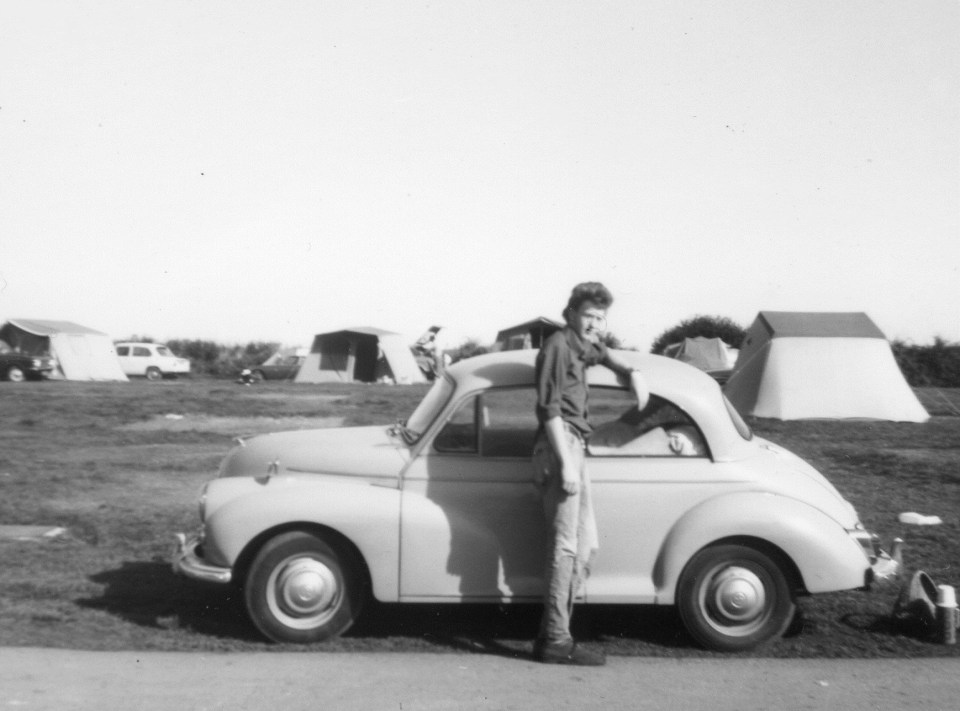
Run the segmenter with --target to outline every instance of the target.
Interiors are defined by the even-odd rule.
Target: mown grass
[[[102,649],[359,651],[364,650],[477,651],[523,655],[536,632],[538,606],[371,605],[359,622],[343,639],[308,649],[266,643],[254,632],[234,591],[176,578],[168,566],[173,531],[190,531],[196,524],[196,494],[238,434],[274,428],[387,423],[407,415],[423,395],[422,386],[261,384],[251,388],[216,380],[191,379],[158,383],[94,384],[53,382],[0,385],[0,524],[43,524],[68,528],[66,536],[41,542],[0,540],[0,644]],[[960,585],[960,548],[955,544],[960,523],[960,419],[946,404],[924,425],[866,422],[752,422],[758,433],[788,447],[824,471],[861,514],[863,521],[889,541],[896,535],[905,539],[908,570],[923,569],[938,582]],[[958,648],[933,644],[923,631],[892,618],[896,584],[868,592],[835,593],[801,600],[802,617],[790,635],[754,652],[753,656],[795,657],[960,656]],[[575,615],[575,632],[589,644],[601,644],[612,654],[687,657],[716,656],[693,645],[671,609],[632,607],[587,607]],[[913,527],[899,524],[897,514],[910,510],[942,517],[941,526]],[[957,391],[941,391],[936,400],[955,398]]]

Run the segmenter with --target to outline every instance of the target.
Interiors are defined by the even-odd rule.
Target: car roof
[[[739,459],[754,449],[737,431],[727,411],[719,385],[712,377],[690,365],[674,359],[635,351],[617,350],[618,356],[629,365],[641,371],[652,393],[672,402],[689,414],[700,427],[709,444],[715,460]],[[468,393],[495,387],[534,386],[537,350],[524,349],[499,352],[477,356],[462,360],[446,369],[448,376],[455,384],[456,400]],[[627,387],[626,380],[605,367],[593,367],[587,371],[589,384],[593,387]]]

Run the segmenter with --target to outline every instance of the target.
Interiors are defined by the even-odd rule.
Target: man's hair
[[[600,282],[583,282],[574,287],[569,298],[566,309],[572,311],[578,310],[583,303],[587,301],[592,301],[599,307],[606,310],[613,304],[613,297],[610,291]]]

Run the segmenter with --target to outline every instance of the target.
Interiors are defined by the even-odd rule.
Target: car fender
[[[722,540],[752,538],[767,542],[782,551],[795,565],[805,591],[813,593],[859,588],[865,585],[869,562],[865,552],[840,524],[817,509],[796,499],[760,492],[742,492],[722,495],[703,502],[686,513],[675,523],[666,537],[659,553],[654,572],[658,603],[673,604],[678,581],[684,567],[694,554],[706,546]]]
[[[289,528],[298,524],[323,526],[339,533],[356,546],[370,573],[374,596],[381,601],[397,600],[399,585],[399,534],[400,494],[395,477],[376,480],[324,477],[279,476],[268,479],[213,480],[225,483],[231,489],[230,498],[208,512],[205,522],[204,556],[210,563],[232,567],[251,542],[272,529]]]

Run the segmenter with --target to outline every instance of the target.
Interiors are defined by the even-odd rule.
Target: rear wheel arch
[[[699,550],[722,545],[737,545],[754,549],[772,559],[780,567],[794,593],[798,595],[806,595],[807,593],[803,579],[799,569],[793,560],[782,548],[771,542],[755,536],[731,536],[716,540],[704,546]]]

